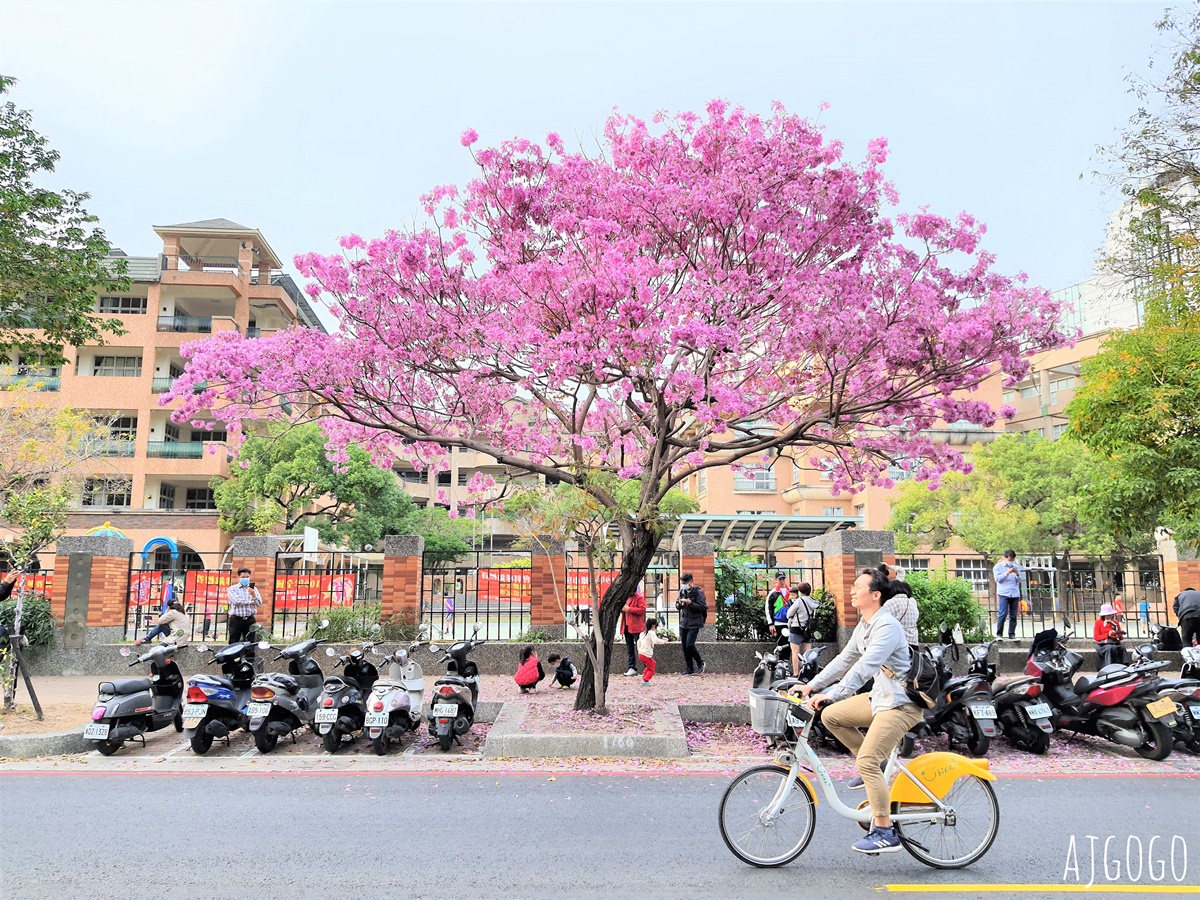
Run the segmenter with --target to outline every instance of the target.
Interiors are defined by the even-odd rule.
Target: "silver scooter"
[[[376,755],[385,755],[392,739],[399,743],[406,732],[415,730],[424,720],[424,669],[411,657],[421,645],[421,641],[415,641],[406,648],[398,647],[387,659],[387,675],[374,683],[367,701],[365,727]]]
[[[273,672],[256,675],[251,688],[251,699],[247,706],[247,713],[257,749],[264,754],[273,751],[280,736],[291,735],[294,744],[296,731],[311,725],[323,687],[324,675],[319,665],[310,655],[325,640],[314,636],[292,644],[280,651],[275,660],[288,660],[287,674]],[[328,627],[329,619],[323,619],[314,630],[318,633]],[[261,651],[271,650],[270,644],[264,641],[257,644]]]

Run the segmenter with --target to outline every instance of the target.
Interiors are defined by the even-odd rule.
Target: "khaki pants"
[[[914,705],[906,705],[873,715],[868,694],[860,694],[826,706],[822,712],[822,721],[832,734],[856,754],[857,770],[864,783],[873,815],[884,818],[890,815],[889,795],[880,766],[909,730],[923,718],[923,712]]]

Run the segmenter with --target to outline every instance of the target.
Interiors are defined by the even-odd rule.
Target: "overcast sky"
[[[1123,81],[1130,71],[1146,71],[1162,3],[554,3],[224,2],[0,0],[0,72],[20,79],[10,98],[34,112],[36,126],[63,155],[53,184],[86,191],[112,242],[134,256],[160,251],[152,226],[222,216],[261,230],[285,261],[301,251],[333,252],[337,236],[354,231],[367,237],[413,222],[419,194],[432,185],[463,182],[471,176],[470,158],[457,139],[467,126],[477,129],[484,144],[519,135],[541,140],[549,130],[588,141],[613,107],[648,119],[657,109],[697,109],[716,96],[766,114],[772,101],[819,120],[857,161],[872,136],[886,136],[893,152],[886,168],[907,210],[924,205],[947,215],[966,209],[988,224],[987,244],[1004,272],[1027,271],[1034,281],[1054,290],[1088,277],[1116,196],[1092,175],[1095,145],[1109,142],[1134,108]]]

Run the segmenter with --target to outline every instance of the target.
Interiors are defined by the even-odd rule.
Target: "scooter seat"
[[[1087,677],[1080,677],[1073,685],[1074,691],[1078,694],[1082,695],[1090,692],[1100,684],[1104,683],[1105,679],[1091,679]]]
[[[101,683],[99,688],[100,692],[115,695],[127,695],[149,690],[152,683],[149,678],[142,677],[140,678],[132,678],[114,679]]]
[[[440,678],[435,682],[435,686],[445,684],[461,686],[469,686],[469,682],[464,678],[456,676],[447,676]]]

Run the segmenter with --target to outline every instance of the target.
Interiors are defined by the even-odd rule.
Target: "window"
[[[1035,384],[1036,385],[1027,386],[1020,388],[1020,397],[1025,398],[1040,397],[1040,386]]]
[[[176,486],[163,483],[160,488],[158,508],[170,510],[175,508],[176,498]]]
[[[1050,404],[1054,405],[1058,403],[1058,395],[1060,391],[1074,390],[1076,381],[1074,376],[1068,376],[1063,378],[1057,379],[1051,382],[1050,387]]]
[[[115,419],[110,422],[108,426],[110,440],[117,441],[135,441],[137,429],[137,416],[124,416]]]
[[[1013,403],[1017,398],[1017,391],[1005,390],[1002,393],[1002,403]]]
[[[1056,440],[1060,438],[1066,431],[1069,427],[1069,423],[1055,424],[1052,429],[1052,438]]]
[[[834,517],[841,516],[844,514],[844,508],[841,506],[828,506],[823,507],[822,516]]]
[[[451,485],[451,472],[438,472],[436,483],[439,486],[447,486]]]
[[[58,366],[46,366],[41,356],[19,354],[16,373],[21,376],[31,375],[36,376],[59,377],[62,369]]]
[[[769,467],[758,465],[756,466],[746,466],[734,476],[734,491],[774,491],[776,487],[774,471]]]
[[[396,473],[402,482],[418,484],[426,484],[426,473],[414,470],[401,470]]]
[[[901,557],[896,557],[896,564],[897,566],[906,570],[906,572],[919,571],[929,572],[929,558]]]
[[[211,430],[203,429],[193,429],[191,433],[191,440],[194,442],[227,442],[227,431],[222,427],[215,427]]]
[[[138,356],[96,356],[94,362],[92,375],[97,376],[122,377],[140,377],[141,373],[142,358]]]
[[[186,492],[185,509],[190,510],[214,510],[217,508],[215,502],[213,490],[209,488],[188,488]]]
[[[176,378],[181,377],[183,373],[183,368],[175,363],[171,363],[169,366],[169,377],[173,379]]]
[[[132,500],[132,479],[125,477],[85,479],[83,491],[82,506],[87,507],[130,507]]]
[[[171,422],[164,423],[164,440],[167,442],[178,442],[181,438],[181,432],[179,427]]]
[[[457,484],[460,486],[464,486],[468,485],[471,475],[469,472],[460,470],[457,477]]]
[[[854,512],[855,516],[859,517],[863,517],[865,514],[865,504],[859,504],[854,507]]]
[[[707,490],[707,470],[703,470],[699,473],[698,480],[698,495],[701,496],[705,495]]]
[[[122,296],[100,296],[98,309],[99,313],[118,314],[145,314],[147,310],[147,298]]]
[[[955,577],[969,581],[974,592],[988,593],[992,572],[987,560],[983,559],[956,559],[955,564]]]

